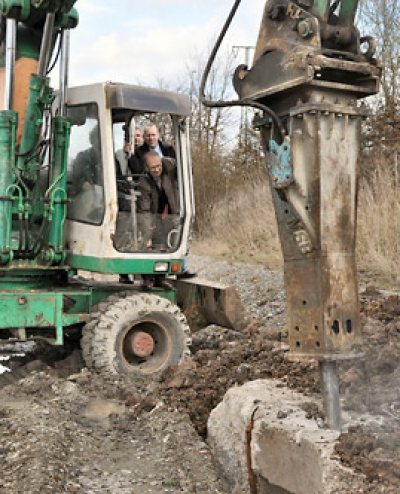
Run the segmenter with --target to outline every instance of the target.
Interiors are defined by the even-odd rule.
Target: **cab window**
[[[184,216],[184,210],[181,153],[179,147],[180,140],[178,119],[169,115],[147,114],[136,114],[129,122],[129,132],[126,132],[126,123],[114,123],[114,143],[117,162],[117,188],[119,210],[114,245],[117,250],[124,252],[173,252],[177,250],[181,241]],[[121,153],[127,134],[129,137],[130,151],[129,155]],[[141,133],[143,142],[134,142],[137,128]]]
[[[72,220],[99,225],[102,222],[105,210],[102,161],[97,105],[93,104],[68,107],[68,116],[72,121],[68,162],[68,196],[69,200],[67,217]]]

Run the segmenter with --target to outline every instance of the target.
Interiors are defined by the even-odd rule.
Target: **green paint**
[[[11,214],[12,210],[11,197],[9,193],[9,188],[13,180],[13,175],[12,171],[13,167],[15,151],[16,133],[18,119],[18,115],[13,111],[0,111],[0,147],[1,151],[0,156],[0,254],[0,265],[6,265],[12,259],[11,244]]]
[[[359,0],[349,0],[345,1],[343,0],[340,5],[339,18],[339,26],[353,26],[355,14],[358,6]],[[328,0],[315,0],[311,9],[311,13],[319,19],[326,22],[328,20],[328,16],[331,2]]]
[[[18,14],[17,20],[26,20],[29,18],[31,10],[31,0],[1,0],[0,5],[1,10],[3,15],[6,17],[13,15],[15,16],[17,12]]]
[[[40,190],[40,169],[43,164],[44,156],[39,146],[43,131],[43,115],[45,110],[52,102],[54,98],[53,91],[50,86],[50,79],[32,74],[30,80],[30,88],[28,102],[21,141],[18,151],[17,165],[15,169],[16,183],[23,190],[23,214],[19,210],[18,221],[13,226],[16,231],[26,228],[22,224],[22,217],[25,222],[38,227],[42,224],[38,241],[32,235],[25,246],[35,257],[39,255],[40,246],[39,242],[43,240],[42,232],[45,236],[53,234],[52,244],[46,252],[41,254],[42,263],[51,264],[60,264],[64,258],[62,244],[64,236],[60,233],[62,210],[61,201],[56,210],[54,206],[55,198],[50,194],[44,199]],[[59,126],[59,118],[55,121],[56,129],[54,152],[55,163],[52,170],[57,174],[54,180],[60,181],[60,175],[65,167],[66,154],[61,143],[62,138],[57,133]],[[51,229],[51,224],[55,213],[60,224]],[[59,185],[59,190],[66,187],[66,178]],[[61,190],[58,196],[66,198],[66,190]],[[30,221],[33,215],[37,223]],[[30,188],[27,184],[33,184]]]
[[[26,153],[38,145],[41,135],[43,120],[43,114],[45,107],[51,104],[54,97],[52,89],[50,87],[50,79],[40,77],[32,73],[30,81],[30,89],[25,121],[21,142],[19,149],[19,153]],[[26,162],[26,156],[20,156],[18,159],[18,167],[25,172],[33,169],[37,166],[30,160],[28,165]]]
[[[53,182],[45,193],[46,200],[49,200],[50,208],[50,219],[51,225],[48,244],[52,254],[51,259],[53,264],[60,264],[65,260],[64,243],[64,225],[66,214],[67,206],[66,202],[67,198],[67,166],[70,130],[71,128],[70,121],[63,117],[58,116],[54,120],[54,143],[52,169],[51,175]]]
[[[154,273],[154,264],[159,261],[163,262],[166,260],[160,259],[107,259],[73,254],[67,255],[67,262],[70,267],[77,269],[81,269],[106,274],[124,273],[133,274],[150,274]],[[172,260],[168,260],[170,268],[168,274],[173,274],[171,271],[171,266],[173,262],[178,262],[182,266],[182,259],[174,259]]]
[[[84,283],[77,281],[62,284],[62,280],[57,283],[54,278],[43,279],[43,287],[32,288],[32,284],[29,281],[29,275],[26,279],[22,277],[8,278],[8,282],[1,283],[0,288],[0,328],[36,328],[36,334],[40,335],[41,330],[53,328],[55,344],[62,345],[64,338],[64,328],[78,324],[82,326],[89,318],[92,310],[101,300],[119,292],[130,290],[134,293],[142,292],[140,288],[131,288],[126,285],[122,285],[117,282],[100,282],[88,280]],[[151,292],[176,303],[176,290],[168,290],[155,289]],[[70,306],[67,310],[64,306],[65,296]],[[37,277],[33,277],[34,281],[37,285]],[[59,284],[59,288],[54,288]]]
[[[315,0],[311,9],[311,13],[320,20],[327,21],[330,5],[330,1],[328,0]]]
[[[342,26],[352,26],[354,22],[355,15],[358,5],[358,0],[348,0],[346,1],[342,1],[340,6],[339,17],[339,24]]]
[[[56,12],[55,27],[65,29],[73,29],[78,25],[79,19],[78,12],[72,7],[77,0],[51,0],[51,6],[49,0],[42,0],[33,2],[33,0],[0,0],[0,9],[4,18],[15,18],[18,22],[17,47],[16,53],[17,59],[24,57],[38,60],[39,56],[43,22],[44,22],[46,14],[50,11]],[[0,66],[5,66],[4,52],[0,57]]]
[[[44,21],[45,17],[48,12],[54,12],[58,15],[66,14],[69,13],[76,2],[76,0],[0,0],[0,8],[3,16],[16,18],[19,22],[23,22],[31,26],[35,26]]]
[[[59,326],[60,319],[63,313],[59,311],[59,307],[62,307],[63,299],[63,292],[56,293],[51,291],[45,292],[27,292],[14,290],[14,292],[8,293],[0,292],[0,297],[2,309],[0,316],[0,327],[5,328],[34,327],[41,328]]]
[[[19,24],[18,26],[17,43],[17,51],[16,55],[18,59],[23,57],[38,60],[40,51],[40,43],[41,39],[37,32],[23,25]]]
[[[77,26],[79,22],[79,18],[78,13],[76,9],[71,9],[70,12],[64,14],[60,14],[57,16],[55,25],[64,29],[72,29],[76,27]]]

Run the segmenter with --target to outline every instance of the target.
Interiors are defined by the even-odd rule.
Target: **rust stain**
[[[115,223],[116,219],[116,216],[117,204],[115,200],[110,200],[108,204],[108,210],[110,214],[110,223]]]
[[[252,432],[254,424],[254,417],[255,413],[258,409],[258,404],[253,410],[250,418],[247,425],[245,435],[246,433],[246,453],[248,476],[248,480],[249,484],[250,494],[258,494],[258,487],[257,476],[254,471],[252,467],[251,454],[251,446]]]

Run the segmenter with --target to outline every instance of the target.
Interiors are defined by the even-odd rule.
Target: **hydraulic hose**
[[[58,45],[57,50],[54,59],[51,64],[47,69],[46,72],[46,76],[48,76],[52,71],[57,63],[60,56],[63,38],[63,31],[58,29],[57,34]]]
[[[205,87],[212,66],[215,60],[216,55],[241,2],[241,0],[235,0],[234,4],[229,14],[221,31],[213,48],[203,73],[199,92],[200,94],[200,100],[203,105],[211,108],[224,107],[234,107],[236,106],[241,107],[246,106],[258,109],[268,114],[272,119],[279,133],[282,141],[286,135],[286,131],[281,120],[275,112],[270,108],[260,103],[248,100],[243,100],[217,101],[207,100],[205,96]]]

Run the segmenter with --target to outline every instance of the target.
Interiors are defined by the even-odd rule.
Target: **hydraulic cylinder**
[[[16,133],[18,118],[17,114],[11,110],[0,111],[0,265],[7,265],[12,259],[11,241],[12,215],[12,194],[10,194],[10,187],[13,182],[13,165],[14,165]]]

